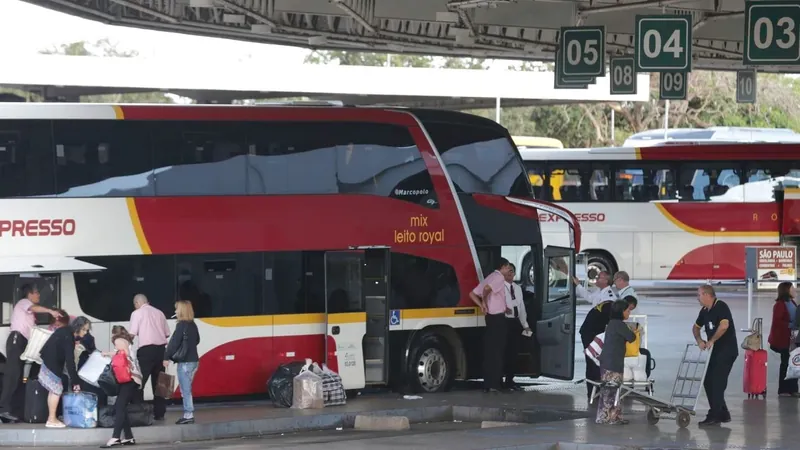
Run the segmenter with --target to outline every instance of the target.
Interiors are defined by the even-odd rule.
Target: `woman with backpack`
[[[111,439],[102,448],[109,448],[122,445],[132,445],[136,443],[133,436],[127,412],[127,406],[135,398],[142,383],[142,375],[136,358],[132,353],[131,346],[133,342],[133,337],[123,326],[114,326],[112,330],[112,341],[116,351],[106,355],[112,356],[111,367],[119,388],[115,404],[114,426]],[[124,430],[126,439],[121,438]]]

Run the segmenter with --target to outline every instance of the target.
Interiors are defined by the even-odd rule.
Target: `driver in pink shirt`
[[[507,325],[505,316],[506,310],[506,301],[505,278],[507,273],[513,269],[508,260],[501,258],[497,269],[488,276],[476,287],[469,294],[474,303],[480,307],[485,316],[486,328],[484,338],[484,364],[483,371],[485,392],[497,392],[501,389],[504,364],[504,358],[507,336]]]
[[[0,420],[4,423],[16,423],[20,420],[11,413],[11,404],[15,393],[21,383],[23,363],[19,358],[25,350],[32,331],[36,324],[35,313],[46,313],[56,318],[60,318],[60,312],[40,305],[40,294],[38,288],[32,284],[26,284],[21,287],[22,298],[16,304],[11,315],[10,332],[6,345],[6,361],[2,394],[0,394]]]

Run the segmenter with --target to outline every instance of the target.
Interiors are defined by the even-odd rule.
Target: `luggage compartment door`
[[[365,364],[362,344],[366,331],[366,315],[362,282],[364,269],[365,255],[363,251],[334,251],[325,253],[326,330],[325,353],[327,367],[340,374],[345,389],[359,389],[365,387]]]
[[[569,248],[547,246],[544,250],[544,258],[542,282],[537,284],[542,290],[539,298],[542,314],[536,325],[535,335],[540,349],[540,359],[541,375],[558,379],[571,380],[574,375],[575,327],[576,306],[574,285],[571,280],[575,273],[575,251]]]

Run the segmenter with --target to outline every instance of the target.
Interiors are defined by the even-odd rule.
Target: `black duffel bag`
[[[153,406],[146,403],[137,403],[135,404],[130,404],[126,407],[131,427],[139,427],[150,426],[154,423]],[[98,410],[98,427],[103,428],[114,428],[115,405],[101,407]]]

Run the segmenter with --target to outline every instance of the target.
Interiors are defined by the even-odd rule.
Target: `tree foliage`
[[[117,44],[112,42],[107,38],[93,42],[81,41],[64,44],[39,51],[41,54],[56,55],[106,57],[129,58],[138,56],[138,52],[131,50],[120,49]],[[95,95],[81,96],[80,102],[99,103],[174,103],[173,99],[161,92],[153,92],[151,93],[135,93]]]
[[[637,132],[663,127],[667,103],[658,100],[658,74],[650,74],[650,102],[623,102],[589,103],[547,106],[503,108],[501,112],[501,123],[514,135],[543,136],[560,139],[568,147],[591,147],[621,144],[626,137]],[[775,128],[789,128],[800,131],[800,83],[784,76],[771,74],[758,74],[758,101],[756,105],[737,104],[735,100],[735,73],[699,71],[689,74],[688,101],[670,101],[668,119],[670,128],[725,126],[745,126]],[[486,69],[486,61],[477,59],[441,58],[401,55],[391,55],[391,67],[429,67]],[[386,66],[387,54],[348,52],[327,52],[317,51],[305,58],[307,63],[353,65]],[[534,71],[552,70],[552,65],[522,62],[507,66],[511,70]],[[495,109],[480,109],[469,112],[489,118],[495,118]],[[614,111],[614,140],[611,139],[611,115]]]

